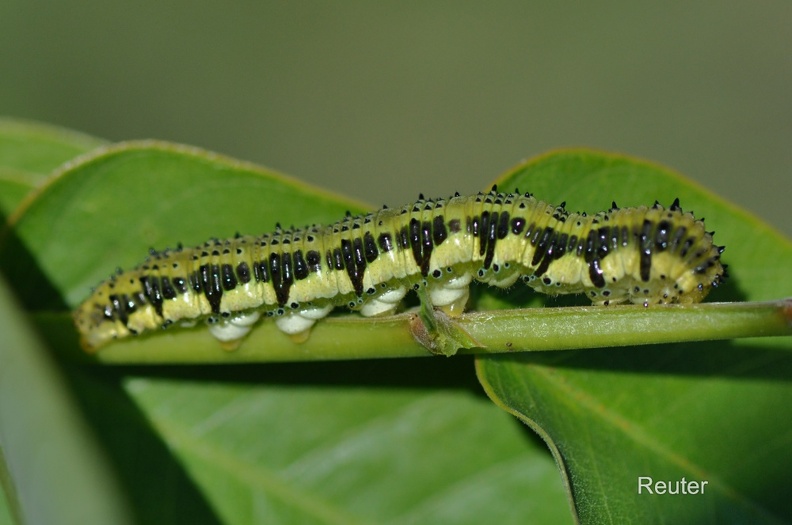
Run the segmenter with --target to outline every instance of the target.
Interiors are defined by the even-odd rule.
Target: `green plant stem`
[[[460,354],[480,354],[577,349],[725,339],[792,335],[792,299],[771,302],[705,303],[696,305],[583,307],[546,308],[469,312],[454,321],[483,347],[460,349]],[[69,318],[62,314],[40,314],[35,317],[47,337],[72,359],[121,364],[196,364],[361,359],[428,356],[433,355],[412,336],[410,328],[418,314],[408,313],[384,318],[364,318],[354,315],[332,317],[317,323],[307,341],[297,344],[282,333],[270,322],[260,323],[235,351],[224,351],[203,326],[190,329],[173,329],[141,337],[125,339],[109,345],[93,355],[84,354],[78,347],[76,334]]]
[[[560,350],[744,338],[792,335],[792,299],[769,302],[709,303],[690,305],[670,305],[645,308],[641,306],[583,307],[532,309],[527,316],[524,309],[498,312],[497,329],[488,331],[489,316],[487,312],[471,313],[462,324],[467,332],[487,345],[485,353],[499,353],[513,350],[532,351]]]

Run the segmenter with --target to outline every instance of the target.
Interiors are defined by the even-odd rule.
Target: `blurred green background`
[[[298,2],[121,1],[39,2],[4,0],[0,5],[0,114],[43,120],[113,140],[156,138],[192,144],[265,165],[376,205],[399,205],[423,192],[430,195],[477,191],[523,158],[564,146],[590,146],[645,157],[671,166],[752,211],[792,236],[792,221],[786,205],[792,194],[792,5],[784,1],[627,2],[464,2],[458,1]]]

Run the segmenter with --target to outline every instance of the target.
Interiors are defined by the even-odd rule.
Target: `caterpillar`
[[[719,260],[724,247],[714,245],[702,222],[680,208],[678,198],[667,209],[656,202],[650,207],[613,208],[593,215],[565,211],[565,203],[555,207],[528,194],[502,193],[495,186],[490,192],[444,199],[420,199],[400,208],[386,208],[358,216],[349,215],[332,225],[283,230],[259,236],[238,236],[224,240],[214,239],[195,247],[151,251],[147,259],[135,269],[117,273],[100,284],[73,314],[84,348],[94,350],[113,340],[179,324],[189,325],[204,318],[216,339],[233,346],[245,336],[262,315],[273,316],[280,330],[297,338],[306,337],[313,324],[338,306],[346,306],[366,316],[393,314],[408,291],[425,285],[432,304],[450,315],[460,315],[468,299],[470,282],[474,279],[504,289],[521,279],[537,291],[551,295],[583,293],[596,305],[627,304],[697,303],[725,279],[725,267]]]

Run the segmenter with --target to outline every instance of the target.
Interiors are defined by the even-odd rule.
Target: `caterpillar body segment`
[[[660,206],[613,209],[593,215],[573,213],[523,194],[498,193],[494,187],[490,193],[444,199],[423,199],[394,210],[386,208],[360,216],[349,216],[329,226],[277,231],[270,234],[209,241],[198,247],[152,252],[143,264],[101,283],[73,315],[85,348],[93,350],[115,339],[205,319],[216,338],[229,344],[241,340],[261,316],[274,316],[280,331],[303,338],[314,323],[340,305],[369,316],[393,314],[409,289],[426,285],[431,301],[451,315],[461,314],[468,297],[469,283],[474,279],[500,288],[510,287],[520,278],[537,291],[549,294],[585,293],[594,304],[636,303],[645,304],[698,302],[725,278],[725,267],[719,262],[723,248],[714,245],[702,222],[681,210],[676,200],[668,209]]]

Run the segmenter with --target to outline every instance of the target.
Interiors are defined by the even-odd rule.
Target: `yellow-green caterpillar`
[[[499,193],[495,187],[489,193],[440,199],[423,199],[396,209],[385,208],[360,216],[349,216],[329,226],[277,231],[270,234],[209,241],[198,247],[152,252],[142,265],[103,281],[73,315],[85,348],[94,350],[112,340],[165,327],[175,323],[188,324],[205,318],[214,337],[231,344],[242,339],[261,315],[275,316],[278,327],[287,334],[303,336],[336,306],[347,306],[368,317],[393,313],[409,289],[425,285],[432,303],[453,316],[463,312],[472,279],[505,289],[521,278],[535,290],[549,294],[585,293],[594,304],[638,303],[643,304],[699,302],[725,278],[725,266],[719,262],[723,247],[715,246],[703,223],[681,209],[677,200],[667,209],[657,203],[652,207],[617,208],[587,216],[539,201],[529,194]]]

